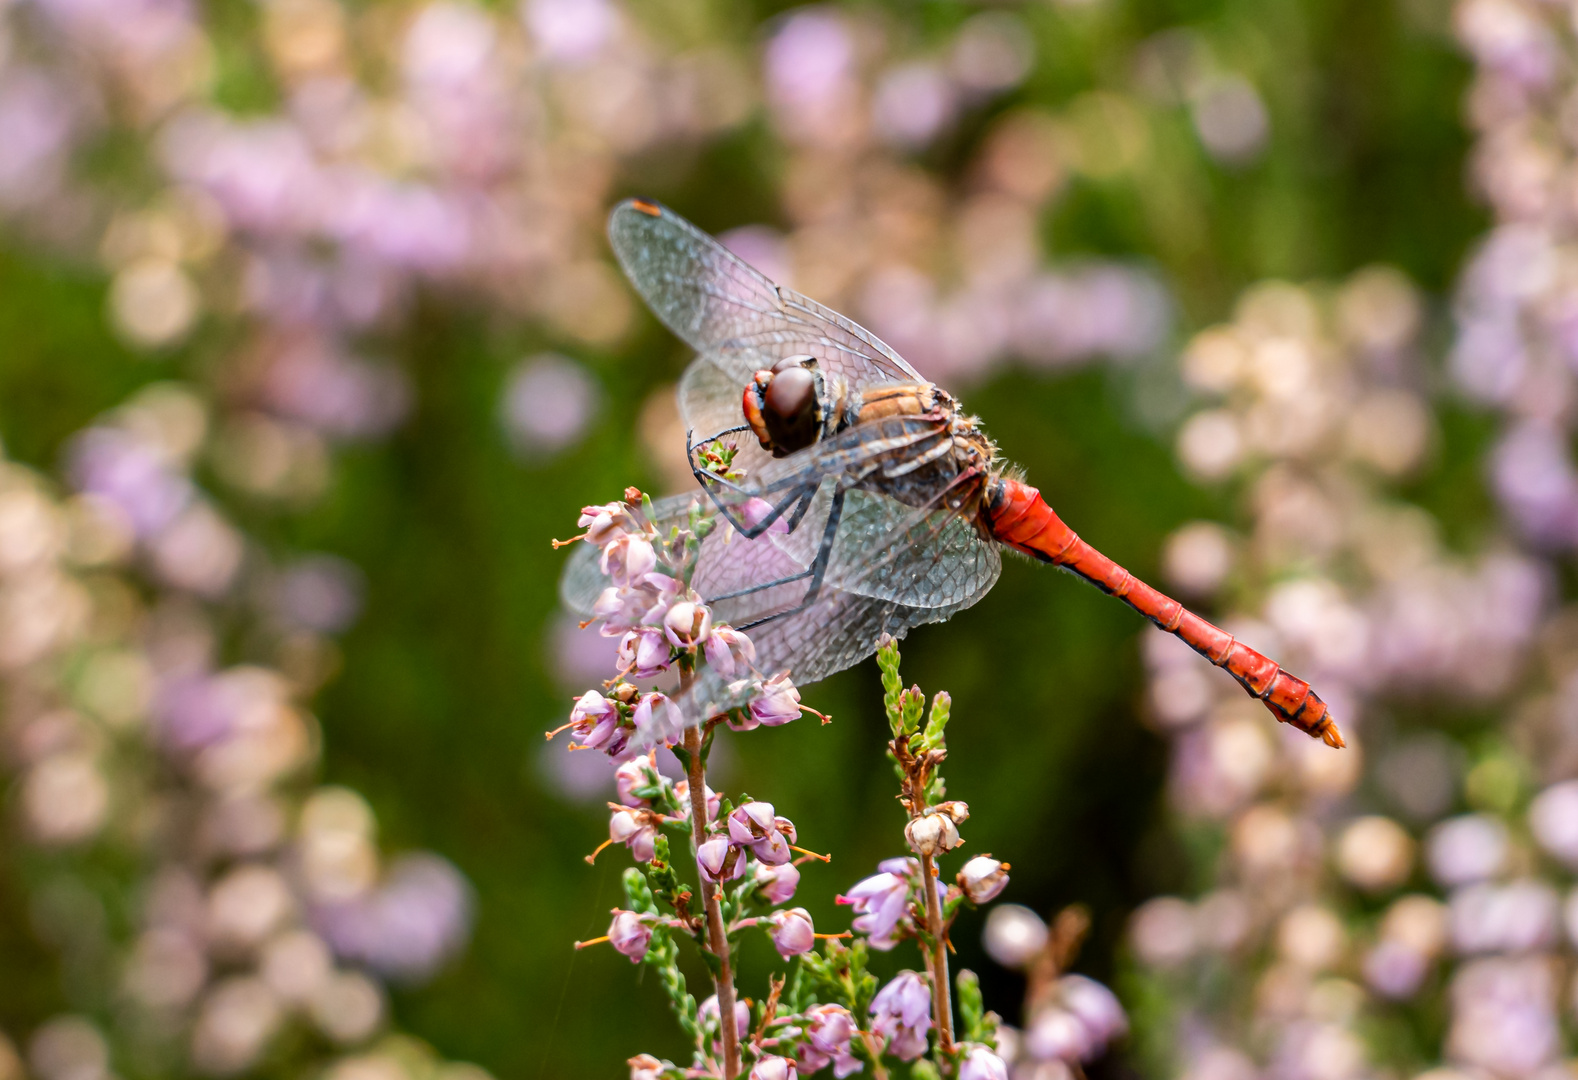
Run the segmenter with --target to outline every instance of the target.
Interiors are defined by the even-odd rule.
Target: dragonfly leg
[[[705,597],[707,603],[713,604],[747,595],[808,578],[815,572],[814,568],[810,567],[798,573],[740,589],[727,593]]]
[[[797,527],[807,511],[815,494],[816,488],[802,486],[792,492],[771,508],[768,514],[752,525],[741,518],[736,509],[725,504],[709,488],[708,493],[715,506],[733,528],[747,540],[755,539],[766,532],[798,502],[798,506],[788,520],[788,527],[790,531]]]
[[[743,632],[780,618],[791,616],[809,608],[818,598],[833,547],[844,504],[845,488],[841,486],[834,491],[829,509],[828,518],[816,556],[805,573],[786,580],[796,580],[801,577],[810,576],[810,582],[798,605],[752,621],[737,628]]]

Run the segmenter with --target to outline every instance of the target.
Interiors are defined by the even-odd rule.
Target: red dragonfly
[[[1071,571],[1127,604],[1231,675],[1279,719],[1336,748],[1345,744],[1326,706],[1308,683],[1128,573],[1076,535],[1033,488],[1010,474],[978,421],[868,330],[808,298],[775,284],[687,221],[653,201],[627,200],[613,210],[608,228],[613,249],[631,282],[661,320],[698,353],[678,387],[690,461],[701,489],[729,524],[704,540],[691,584],[722,620],[751,633],[761,671],[787,671],[799,685],[815,681],[872,655],[882,633],[900,636],[915,625],[944,620],[981,599],[998,578],[1002,545]],[[606,582],[588,545],[580,545],[561,588],[570,607],[586,612]],[[653,505],[659,528],[686,522],[701,493],[664,498]],[[736,449],[731,480],[708,467],[701,455],[724,439]],[[686,703],[690,722],[732,704],[721,686],[712,686],[712,700]]]

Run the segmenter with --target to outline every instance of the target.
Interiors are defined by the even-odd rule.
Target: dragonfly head
[[[811,445],[821,436],[826,419],[825,382],[815,358],[808,355],[796,355],[779,360],[772,368],[757,371],[743,394],[743,410],[746,419],[762,446],[776,457],[782,457]]]

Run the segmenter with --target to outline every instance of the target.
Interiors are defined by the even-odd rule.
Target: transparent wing
[[[920,375],[888,346],[855,322],[789,289],[778,286],[687,221],[658,204],[629,199],[616,207],[609,218],[609,239],[622,268],[652,310],[677,335],[703,355],[712,358],[741,391],[754,372],[790,355],[816,355],[824,372],[843,376],[853,390],[873,384],[920,380]]]
[[[744,418],[741,398],[748,380],[742,382],[722,369],[710,358],[704,355],[694,360],[684,373],[677,392],[681,416],[686,427],[698,441],[741,424]],[[750,432],[731,435],[725,440],[737,448],[736,465],[752,475],[775,460]]]

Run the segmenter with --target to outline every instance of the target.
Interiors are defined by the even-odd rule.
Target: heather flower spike
[[[830,1068],[835,1078],[849,1077],[870,1061],[879,1077],[895,1062],[914,1062],[930,1053],[933,1072],[979,1080],[1003,1080],[1002,1061],[987,1048],[996,1022],[985,1018],[966,972],[959,979],[965,1042],[956,1042],[947,962],[948,928],[960,902],[987,902],[1007,885],[1006,865],[983,855],[964,864],[951,888],[941,880],[938,863],[963,842],[958,827],[970,817],[966,803],[947,798],[940,773],[951,701],[939,693],[928,710],[918,689],[898,690],[896,647],[887,642],[879,658],[895,727],[888,751],[900,770],[905,844],[914,855],[888,858],[836,900],[854,909],[852,932],[819,934],[806,907],[788,907],[803,885],[800,864],[830,858],[798,847],[798,829],[771,801],[742,797],[732,804],[705,782],[709,750],[720,728],[741,732],[787,724],[809,710],[786,671],[765,678],[754,669],[756,649],[748,636],[720,622],[689,585],[698,545],[711,523],[698,514],[665,537],[647,526],[648,517],[628,503],[586,508],[582,524],[609,582],[594,608],[602,633],[621,637],[610,683],[577,698],[568,725],[581,747],[596,747],[616,759],[608,838],[597,851],[622,844],[635,865],[625,873],[626,906],[616,910],[604,941],[632,962],[652,965],[681,1027],[697,1050],[684,1068],[644,1054],[629,1060],[633,1080],[791,1080]],[[782,963],[797,968],[794,978],[774,976],[751,1031],[751,1010],[734,987],[734,951],[741,933],[765,932]],[[688,727],[682,714],[691,689],[703,674],[743,693],[744,705]],[[906,970],[880,988],[865,970],[868,949],[891,950],[908,941],[918,949],[923,971]],[[677,962],[681,939],[699,944],[715,992],[699,1004]],[[654,745],[671,745],[687,775],[673,782],[659,773]],[[635,683],[661,674],[673,680],[658,691]],[[674,858],[671,839],[689,843],[691,859]],[[1099,1004],[1088,992],[1076,1002],[1093,1016]]]

